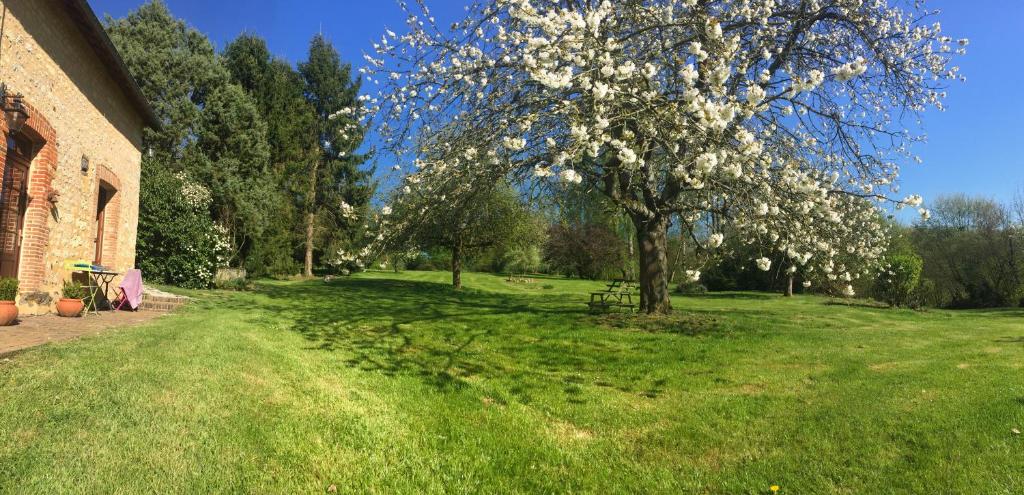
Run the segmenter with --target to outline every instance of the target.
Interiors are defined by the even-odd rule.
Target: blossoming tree
[[[493,0],[468,6],[466,17],[448,28],[438,26],[424,2],[406,5],[408,34],[386,33],[367,60],[366,77],[381,87],[377,97],[366,97],[387,148],[406,163],[395,166],[403,181],[399,196],[445,202],[505,177],[540,187],[559,181],[598,189],[627,213],[636,227],[640,262],[641,309],[649,313],[671,312],[666,263],[666,234],[672,221],[710,248],[722,243],[720,232],[699,231],[693,226],[711,214],[733,233],[772,247],[805,271],[849,280],[836,258],[852,254],[871,260],[881,255],[884,236],[871,220],[882,202],[920,207],[920,197],[899,198],[896,182],[901,162],[912,157],[910,147],[924,136],[907,128],[927,107],[941,108],[947,84],[960,77],[951,60],[968,42],[946,37],[919,1],[900,8],[882,0]],[[768,256],[751,261],[758,269],[769,270]]]

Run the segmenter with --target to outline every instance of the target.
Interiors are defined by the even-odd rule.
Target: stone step
[[[143,302],[164,303],[183,303],[189,300],[186,298],[174,296],[152,296],[143,294]]]
[[[186,304],[186,301],[173,303],[167,302],[158,302],[146,301],[144,300],[140,305],[139,310],[150,311],[170,312]]]
[[[170,312],[177,309],[183,305],[183,303],[176,304],[158,303],[151,303],[143,302],[140,306],[139,310],[144,311],[166,312]]]
[[[139,308],[140,310],[162,312],[170,312],[188,303],[190,298],[173,294],[145,287],[143,293],[142,301]]]

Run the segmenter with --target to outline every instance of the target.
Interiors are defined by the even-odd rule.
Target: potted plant
[[[84,307],[83,299],[86,297],[86,292],[84,287],[80,283],[72,281],[65,281],[62,288],[62,296],[64,297],[57,302],[56,307],[58,314],[63,317],[76,317],[80,315]]]
[[[17,320],[18,314],[18,309],[15,303],[18,292],[19,281],[15,278],[0,278],[0,326],[7,326],[11,325]]]

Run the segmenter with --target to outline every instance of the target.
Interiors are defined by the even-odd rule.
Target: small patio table
[[[98,296],[102,294],[105,301],[109,301],[108,293],[110,283],[121,273],[112,271],[100,270],[87,270],[81,269],[76,272],[85,274],[88,278],[89,282],[85,287],[89,293],[84,314],[87,315],[91,312],[96,315],[99,315],[98,304]]]

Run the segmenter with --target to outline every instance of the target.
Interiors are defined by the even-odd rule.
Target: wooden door
[[[3,180],[0,189],[0,277],[17,277],[20,258],[27,198],[28,174],[32,152],[30,143],[8,139],[8,148]]]
[[[104,241],[105,219],[105,210],[112,195],[110,190],[102,183],[99,188],[96,217],[96,235],[94,240],[95,248],[94,264],[101,265],[103,260],[102,257]]]

